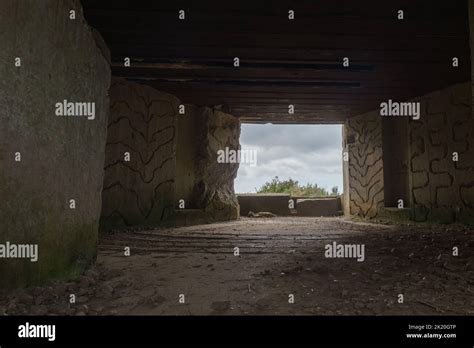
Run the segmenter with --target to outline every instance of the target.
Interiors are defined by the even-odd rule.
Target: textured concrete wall
[[[349,191],[344,193],[344,199],[348,200],[349,215],[357,215],[364,218],[374,218],[384,206],[384,183],[382,149],[382,131],[381,118],[378,110],[352,118],[345,123],[345,148],[349,155],[348,160],[344,167],[345,172],[344,175],[345,183],[344,185]],[[347,213],[347,204],[345,210]]]
[[[110,90],[110,113],[108,126],[101,226],[105,229],[128,226],[149,225],[155,225],[171,218],[173,214],[174,204],[174,191],[176,171],[176,125],[179,101],[176,97],[156,90],[150,87],[120,79],[114,78]]]
[[[456,221],[467,222],[474,222],[474,120],[471,107],[471,89],[470,83],[464,83],[411,100],[421,102],[421,117],[419,121],[409,120],[410,191],[413,209],[413,218],[418,221],[425,221],[452,222]],[[453,152],[458,152],[459,161],[453,161]]]
[[[237,174],[239,163],[218,163],[218,151],[227,148],[237,151],[240,147],[239,143],[240,131],[240,121],[234,116],[206,107],[195,110],[194,115],[197,121],[196,133],[199,145],[196,150],[196,160],[195,183],[192,195],[192,200],[198,209],[204,209],[207,222],[217,221],[230,220],[239,218],[239,207],[234,190],[234,180]]]
[[[37,284],[54,277],[69,277],[77,274],[95,260],[100,212],[108,102],[107,92],[110,82],[110,68],[102,51],[98,48],[91,32],[83,18],[79,1],[31,0],[1,0],[0,5],[0,92],[0,210],[0,243],[38,244],[38,261],[0,258],[0,287],[10,287]],[[71,102],[84,102],[95,103],[95,119],[89,120],[85,117],[60,117],[55,114],[55,104],[66,99]],[[70,10],[76,10],[76,20],[69,19]],[[15,162],[15,152],[21,152],[21,162]],[[16,56],[21,59],[21,67],[14,66]],[[70,208],[70,199],[75,199],[75,209]]]
[[[419,102],[421,112],[419,121],[407,118],[407,134],[397,138],[398,146],[389,151],[407,151],[407,155],[399,156],[394,152],[385,160],[396,162],[398,158],[408,158],[408,180],[407,184],[410,215],[413,220],[418,221],[474,223],[474,121],[471,103],[472,97],[471,82],[460,84],[416,98],[411,99],[410,102]],[[354,140],[354,144],[349,144],[350,159],[347,169],[349,192],[350,214],[365,217],[374,217],[384,212],[384,182],[383,177],[385,170],[393,170],[393,165],[384,166],[382,146],[381,130],[382,118],[377,110],[368,114],[356,117],[346,123],[346,143],[351,136]],[[392,181],[385,185],[396,185]],[[459,158],[455,162],[455,152]]]
[[[238,204],[234,193],[233,184],[239,164],[217,163],[217,150],[226,148],[239,149],[240,125],[238,119],[232,116],[210,108],[201,108],[191,105],[185,105],[185,114],[179,114],[179,99],[171,95],[158,91],[150,87],[119,79],[114,79],[110,90],[111,106],[107,137],[102,216],[101,223],[103,230],[132,226],[156,226],[164,223],[193,224],[234,219],[238,217]],[[185,208],[180,210],[180,200],[184,200]],[[126,160],[126,153],[130,154],[130,161]]]

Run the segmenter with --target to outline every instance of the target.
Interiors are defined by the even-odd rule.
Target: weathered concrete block
[[[0,168],[0,195],[2,203],[0,210],[0,243],[38,244],[38,261],[0,258],[0,287],[28,286],[38,284],[52,278],[74,276],[94,261],[96,253],[102,189],[107,117],[109,108],[107,91],[110,84],[110,69],[107,60],[97,46],[90,29],[85,23],[79,1],[73,0],[58,1],[52,0],[5,0],[0,2],[0,41],[2,45],[0,52]],[[95,118],[56,116],[55,104],[65,100],[75,103],[95,103]],[[69,10],[76,10],[76,20],[69,19]],[[15,57],[21,59],[21,66],[15,66]],[[15,153],[21,154],[21,161],[15,161]],[[75,209],[70,208],[72,198],[75,202]]]
[[[177,157],[176,200],[184,200],[186,209],[181,212],[179,204],[176,211],[176,225],[206,223],[236,219],[240,216],[238,203],[234,191],[234,180],[237,174],[239,163],[218,163],[218,151],[228,148],[228,150],[239,150],[240,122],[236,117],[208,107],[199,107],[192,105],[185,105],[186,114],[180,117],[178,121]]]
[[[464,199],[463,193],[474,187],[472,177],[474,177],[474,120],[469,98],[470,92],[470,83],[462,83],[429,94],[420,98],[415,98],[411,101],[425,101],[427,107],[422,109],[421,118],[417,121],[410,121],[409,136],[411,140],[408,156],[412,159],[410,169],[411,185],[410,189],[413,206],[413,216],[415,220],[448,223],[457,221],[468,222],[469,211],[474,216],[474,202]],[[459,161],[453,161],[453,152],[458,152]]]
[[[357,215],[364,218],[374,218],[384,206],[384,182],[382,148],[382,124],[378,110],[349,119],[345,125],[345,129],[346,137],[353,136],[354,142],[347,144],[347,150],[349,154],[349,160],[345,168],[344,179],[349,182],[345,187],[349,188],[346,193],[349,204],[349,213],[353,215]]]
[[[179,100],[172,95],[158,91],[148,86],[114,78],[110,90],[111,102],[107,138],[101,226],[105,229],[142,225],[147,226],[153,226],[172,218],[174,207],[174,196],[176,169],[176,124],[178,113]]]
[[[101,225],[105,229],[117,228],[129,226],[154,226],[172,223],[180,225],[237,219],[239,215],[239,209],[233,186],[239,163],[217,163],[217,151],[224,148],[239,149],[240,121],[231,115],[209,108],[199,108],[192,105],[185,105],[185,114],[179,114],[179,100],[175,97],[147,86],[120,79],[114,79],[110,92],[111,98],[111,110],[106,151],[105,176]],[[129,154],[129,160],[124,159],[125,154]]]
[[[289,208],[289,201],[291,198],[289,194],[277,194],[279,193],[272,194],[269,193],[265,194],[238,194],[237,196],[240,207],[240,212],[242,216],[247,216],[250,210],[255,213],[262,212],[270,212],[276,215],[284,216],[291,215],[291,212]]]
[[[466,193],[474,191],[474,119],[470,100],[471,90],[469,83],[461,83],[420,97],[411,99],[410,102],[421,102],[421,116],[419,120],[408,119],[408,183],[409,201],[407,205],[412,211],[410,215],[415,221],[428,221],[448,223],[456,221],[470,222],[469,214],[474,215],[474,198]],[[373,162],[376,156],[381,154],[378,127],[379,117],[377,111],[352,118],[346,124],[345,136],[346,142],[350,134],[354,134],[355,143],[346,145],[351,157],[345,168],[344,179],[351,213],[364,217],[373,217],[379,215],[384,209],[383,199],[387,183],[381,181],[381,173],[387,168],[381,168],[382,163]],[[458,161],[453,160],[455,152],[458,156]],[[405,141],[404,137],[399,141]]]
[[[318,198],[314,199],[297,199],[296,204],[296,210],[298,216],[317,216],[315,217],[324,216],[336,216],[341,215],[341,202],[340,198]]]
[[[237,151],[239,148],[240,126],[240,122],[236,117],[214,109],[206,107],[198,109],[194,116],[197,118],[197,137],[199,143],[197,147],[196,160],[195,182],[192,194],[192,199],[198,208],[205,210],[208,222],[218,221],[233,220],[239,218],[240,214],[239,206],[234,190],[234,180],[237,174],[239,163],[219,163],[218,158],[218,151],[227,149]]]

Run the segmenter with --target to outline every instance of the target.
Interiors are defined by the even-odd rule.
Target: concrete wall
[[[180,115],[180,127],[178,133],[183,135],[178,143],[179,147],[178,152],[178,165],[179,181],[183,186],[177,188],[178,195],[177,199],[189,198],[186,208],[198,209],[203,211],[199,222],[208,222],[229,220],[239,218],[239,208],[234,191],[234,180],[237,174],[239,163],[218,163],[218,151],[227,149],[239,150],[240,123],[238,119],[233,116],[220,111],[206,107],[200,108],[186,105],[186,115]]]
[[[326,216],[334,216],[341,215],[341,197],[311,198],[293,197],[289,194],[279,193],[261,193],[259,194],[238,194],[237,196],[240,207],[240,212],[242,216],[248,216],[249,212],[257,213],[262,212],[269,212],[279,216],[313,216],[317,217]],[[293,201],[293,208],[290,209],[290,201]]]
[[[391,179],[385,184],[402,186],[403,179],[392,172],[403,172],[406,161],[407,171],[407,192],[410,219],[418,221],[474,223],[474,111],[472,106],[474,102],[474,54],[474,1],[469,1],[471,62],[463,62],[471,65],[471,81],[455,85],[409,101],[421,103],[421,115],[420,120],[407,119],[402,121],[394,121],[399,125],[405,122],[406,130],[398,132],[402,127],[388,127],[388,132],[397,133],[391,140],[384,139],[385,162],[392,161],[382,166],[383,158],[380,147],[381,143],[379,136],[382,122],[378,110],[355,118],[346,123],[344,139],[346,144],[351,136],[357,138],[353,146],[346,145],[345,149],[350,150],[351,161],[344,165],[345,194],[343,204],[345,212],[363,217],[373,217],[386,214],[388,210],[384,208],[383,199],[393,202],[394,197],[385,197],[383,182],[383,171],[391,171],[384,176]],[[367,168],[367,179],[360,176],[365,173],[360,164],[365,161],[374,162],[373,168]],[[388,195],[398,191],[404,196],[403,188],[384,187]],[[394,145],[398,140],[399,151],[398,156]],[[458,161],[453,160],[454,153],[458,154]],[[375,164],[374,159],[380,163]]]
[[[100,212],[107,116],[109,103],[107,93],[110,82],[110,68],[102,50],[98,48],[90,30],[85,23],[79,1],[31,0],[1,0],[0,5],[0,102],[0,189],[1,204],[0,211],[0,243],[38,244],[38,262],[32,262],[28,259],[10,259],[0,258],[0,287],[11,287],[38,284],[49,278],[74,276],[95,260]],[[66,99],[71,102],[95,102],[95,119],[89,121],[86,117],[56,116],[55,104]],[[76,20],[69,19],[69,10],[76,10]],[[21,58],[21,67],[15,67],[15,57]],[[15,152],[21,153],[21,162],[15,162]],[[70,208],[70,199],[75,199],[75,209]]]
[[[172,218],[174,207],[174,192],[176,172],[176,125],[179,101],[176,97],[156,90],[147,86],[114,78],[110,91],[110,114],[108,126],[101,226],[105,229],[128,226],[155,225]],[[125,156],[130,153],[129,162]]]
[[[238,194],[238,200],[240,207],[240,212],[243,216],[247,216],[250,211],[255,213],[262,212],[269,212],[281,216],[288,216],[292,213],[289,207],[291,198],[290,194],[270,193],[265,194]]]
[[[406,136],[397,137],[399,151],[407,151],[406,156],[388,156],[393,162],[398,158],[408,158],[408,204],[411,219],[418,221],[474,223],[474,121],[471,104],[472,97],[471,82],[460,84],[410,100],[412,102],[420,102],[421,110],[420,120],[406,119],[407,125]],[[382,118],[377,110],[368,114],[356,117],[346,123],[346,142],[350,142],[350,137],[354,138],[354,144],[349,144],[350,158],[347,168],[350,208],[350,214],[369,218],[384,214],[384,189],[383,170],[390,170],[393,166],[383,166],[383,158],[381,130]],[[455,152],[459,155],[458,161],[452,160]],[[392,185],[394,182],[386,182],[385,185]]]
[[[471,89],[470,83],[463,83],[412,100],[421,102],[422,117],[418,121],[410,120],[409,125],[410,191],[413,210],[413,218],[417,221],[455,222],[474,222],[474,120],[471,109]],[[458,152],[459,158],[457,162],[453,161],[453,152]]]
[[[341,201],[340,197],[328,197],[324,198],[307,198],[297,199],[296,204],[296,216],[313,216],[317,217],[330,216],[336,216],[341,215]]]
[[[133,226],[156,226],[162,224],[193,224],[234,219],[238,217],[238,206],[233,187],[233,183],[239,164],[217,164],[217,151],[226,147],[238,149],[239,145],[240,125],[238,119],[232,116],[210,108],[201,108],[191,105],[185,105],[185,114],[178,114],[180,100],[172,95],[158,91],[150,87],[120,79],[114,79],[110,91],[111,107],[107,138],[102,214],[101,225],[104,230]],[[185,209],[180,209],[180,200],[184,201]],[[130,161],[126,161],[126,153],[130,153]]]
[[[355,117],[347,121],[345,125],[345,151],[349,153],[348,161],[344,166],[344,176],[346,192],[344,193],[345,207],[345,213],[351,215],[357,215],[364,218],[374,218],[384,206],[384,183],[382,149],[382,131],[381,118],[378,110],[366,114]]]

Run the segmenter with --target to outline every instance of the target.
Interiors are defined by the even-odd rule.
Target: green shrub
[[[317,183],[313,184],[300,185],[299,182],[290,178],[287,180],[281,180],[276,176],[270,181],[272,182],[267,182],[258,189],[256,193],[285,193],[293,195],[291,196],[310,197],[317,197],[338,196],[339,194],[337,186],[333,187],[330,193],[324,187],[318,187]]]

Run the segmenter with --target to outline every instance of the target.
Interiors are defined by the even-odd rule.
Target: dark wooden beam
[[[470,79],[470,57],[467,0],[449,1],[405,0],[382,1],[376,0],[302,0],[296,1],[275,0],[270,3],[254,1],[224,2],[220,0],[180,1],[167,2],[147,0],[124,1],[106,1],[82,0],[87,21],[102,34],[111,51],[113,75],[146,84],[177,96],[182,102],[200,105],[222,105],[245,122],[304,123],[337,123],[355,115],[376,109],[381,101],[389,99],[405,100]],[[295,10],[296,18],[293,22],[286,17],[289,9]],[[286,110],[289,103],[295,105],[296,113],[290,116]],[[343,57],[350,57],[350,68],[341,67]],[[179,9],[186,10],[186,21],[178,20]],[[131,67],[123,67],[123,57],[131,57]],[[399,9],[404,11],[405,19],[401,21],[396,18]],[[240,68],[234,68],[233,57],[240,57]],[[453,56],[459,58],[459,68],[452,67]]]

